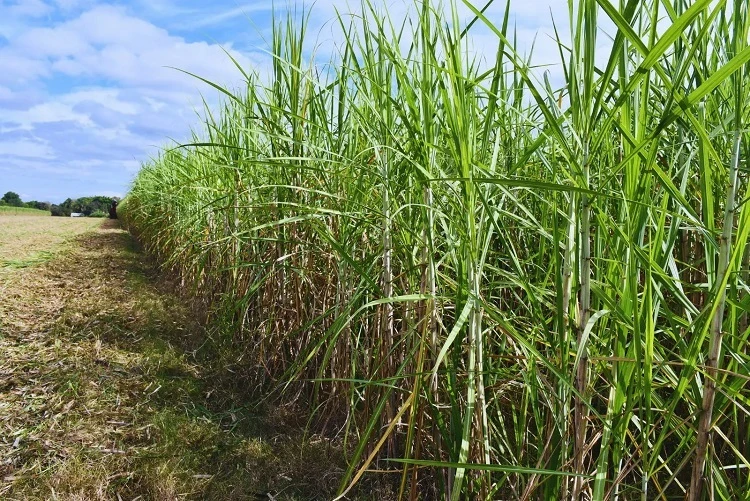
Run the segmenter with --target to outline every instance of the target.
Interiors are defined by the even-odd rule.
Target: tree
[[[51,204],[48,202],[32,201],[30,201],[23,204],[27,207],[39,210],[49,211],[50,209]]]
[[[19,207],[23,207],[24,205],[19,195],[15,192],[9,191],[3,195],[2,199],[7,205],[12,206]]]
[[[70,214],[69,210],[66,214],[66,210],[60,206],[56,205],[51,205],[50,209],[52,217],[53,216],[68,217]]]

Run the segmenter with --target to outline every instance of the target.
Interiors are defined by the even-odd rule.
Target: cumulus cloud
[[[7,8],[10,15],[24,17],[40,17],[51,13],[53,9],[41,0],[21,0],[14,2],[10,2]]]
[[[54,5],[63,11],[69,11],[75,9],[85,7],[94,4],[96,0],[53,0]]]
[[[85,127],[89,127],[94,124],[87,115],[75,112],[71,106],[62,102],[56,101],[50,101],[33,106],[26,110],[19,111],[13,110],[5,112],[0,119],[2,122],[19,125],[23,129],[32,130],[36,124],[66,122],[70,122]]]
[[[196,79],[169,67],[177,67],[228,86],[238,86],[242,76],[224,51],[228,52],[245,67],[253,67],[252,55],[233,50],[232,45],[187,40],[137,16],[123,7],[95,5],[70,17],[68,13],[86,6],[85,2],[58,1],[56,6],[25,1],[8,6],[0,3],[0,19],[6,14],[16,19],[47,14],[57,8],[58,18],[41,24],[33,22],[23,30],[6,30],[8,42],[0,46],[0,58],[3,70],[0,74],[0,162],[5,172],[0,176],[9,189],[28,191],[47,183],[54,187],[47,190],[48,196],[57,189],[61,199],[74,195],[64,192],[77,184],[82,195],[104,185],[109,192],[123,192],[139,164],[170,138],[188,138],[190,124],[196,121],[195,108],[202,106],[199,92],[216,93]]]
[[[42,142],[33,141],[28,139],[22,139],[14,141],[0,141],[0,156],[5,156],[44,159],[51,159],[55,158],[54,151],[49,145]]]
[[[20,66],[12,73],[30,78],[44,76],[52,72],[77,77],[110,79],[121,85],[176,85],[182,87],[192,83],[189,78],[169,67],[177,67],[223,83],[237,82],[239,74],[223,51],[228,50],[243,66],[251,66],[252,61],[244,55],[232,50],[231,43],[223,47],[215,43],[197,42],[187,42],[182,38],[171,35],[165,30],[127,13],[123,8],[108,6],[98,6],[84,13],[77,18],[52,27],[33,28],[14,39],[9,46],[0,50],[0,57],[11,56],[26,61],[26,67]]]

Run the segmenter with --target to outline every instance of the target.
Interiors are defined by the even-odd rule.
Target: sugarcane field
[[[0,76],[0,163],[0,216],[0,499],[17,500],[735,500],[750,499],[750,4],[745,0],[381,1],[262,4],[167,2],[146,5],[134,0],[121,3],[8,3],[0,11],[27,31],[0,26],[0,55],[16,77]]]

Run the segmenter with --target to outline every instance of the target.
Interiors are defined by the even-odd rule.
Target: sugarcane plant
[[[568,0],[568,20],[553,19],[552,41],[560,56],[555,68],[536,67],[533,52],[521,52],[509,2],[414,2],[398,18],[373,0],[365,0],[354,14],[340,12],[332,24],[338,42],[328,50],[308,43],[309,11],[275,15],[265,74],[234,62],[246,85],[236,90],[199,78],[221,97],[220,107],[207,105],[190,141],[169,145],[142,167],[120,209],[127,226],[205,309],[217,343],[222,343],[263,395],[300,402],[313,418],[340,423],[348,464],[339,481],[342,499],[376,470],[400,473],[386,476],[400,499],[741,499],[750,489],[750,380],[748,297],[750,216],[747,175],[750,60],[748,5],[740,0]]]

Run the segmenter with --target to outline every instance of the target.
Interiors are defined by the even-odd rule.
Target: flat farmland
[[[195,309],[179,295],[176,283],[159,274],[154,264],[116,220],[16,216],[0,219],[0,255],[6,264],[0,266],[0,476],[0,499],[47,499],[101,501],[114,499],[173,500],[277,499],[282,500],[333,499],[344,464],[341,443],[309,432],[291,407],[251,406],[247,387],[234,383],[235,373],[223,370],[224,357],[195,316]]]
[[[9,215],[0,213],[0,267],[23,267],[46,260],[51,257],[53,253],[71,239],[83,233],[91,231],[102,223],[102,219],[94,218],[72,218],[30,215]]]

